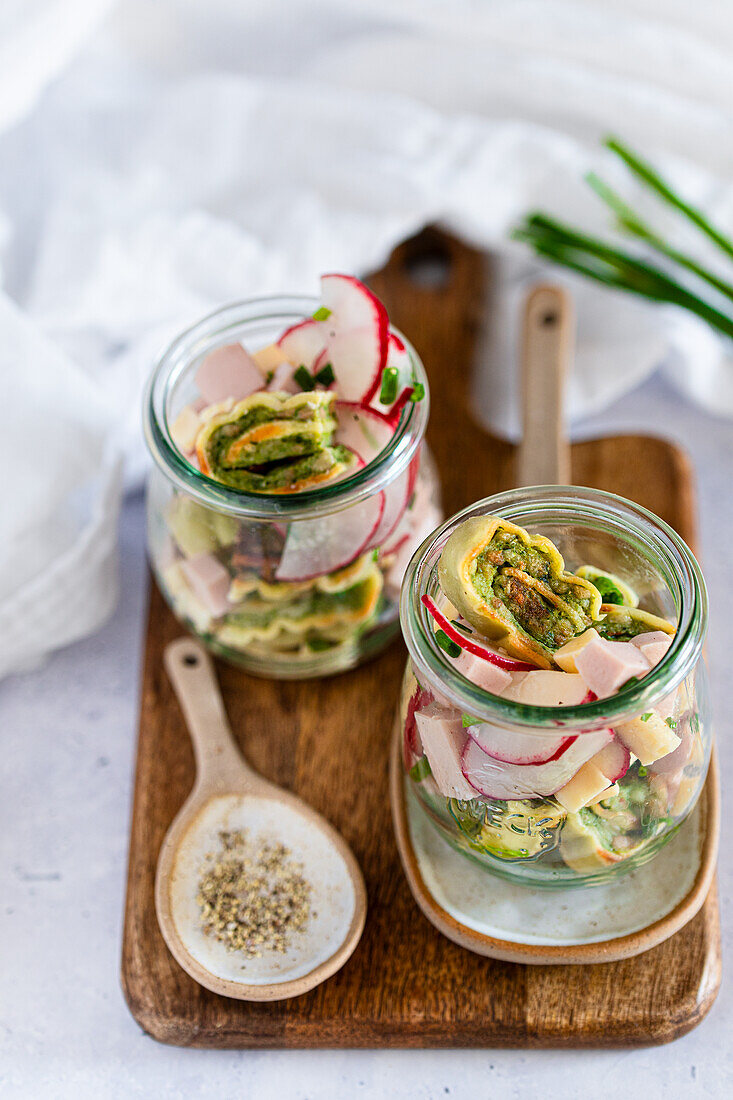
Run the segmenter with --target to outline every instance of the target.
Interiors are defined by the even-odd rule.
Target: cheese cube
[[[252,353],[252,358],[255,362],[260,370],[265,376],[269,371],[274,371],[287,359],[277,344],[271,344]]]
[[[189,455],[194,451],[195,443],[201,424],[199,417],[190,405],[183,408],[171,427],[171,436],[176,446],[183,454]]]
[[[666,723],[656,711],[651,711],[620,724],[616,729],[619,738],[644,766],[651,764],[672,752],[679,746],[681,739]]]
[[[578,771],[554,796],[567,811],[573,813],[599,799],[601,794],[609,789],[609,780],[592,762],[586,762]]]
[[[580,704],[587,694],[586,684],[580,675],[550,670],[538,670],[529,672],[512,674],[512,683],[501,692],[504,697],[529,705],[538,706],[575,706]]]
[[[583,633],[570,640],[557,650],[554,655],[554,659],[558,666],[564,671],[570,673],[577,673],[578,671],[575,662],[575,657],[585,645],[594,638],[598,636],[596,631],[591,627]]]

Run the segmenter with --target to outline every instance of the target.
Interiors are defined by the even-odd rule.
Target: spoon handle
[[[256,777],[244,760],[235,744],[220,692],[212,660],[202,645],[192,638],[184,637],[168,644],[164,652],[164,663],[184,715],[193,745],[197,771],[197,783],[199,787],[230,789],[235,782],[240,789],[247,784],[247,779]]]
[[[540,285],[531,292],[526,301],[523,323],[522,366],[523,435],[518,454],[517,485],[566,484],[570,483],[570,450],[564,424],[563,401],[565,377],[572,352],[573,325],[572,320],[572,302],[567,292],[558,286]]]

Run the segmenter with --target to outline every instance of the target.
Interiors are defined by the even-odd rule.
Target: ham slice
[[[227,597],[231,580],[229,573],[219,560],[210,553],[201,553],[181,562],[181,570],[186,580],[196,596],[206,607],[215,618],[226,613],[230,607]]]
[[[627,642],[613,642],[596,635],[588,641],[575,656],[575,665],[587,687],[600,698],[607,697],[617,691],[631,677],[641,677],[647,674],[650,668],[649,662],[639,648]]]
[[[638,635],[631,640],[631,644],[637,647],[647,659],[651,667],[656,666],[666,654],[672,644],[673,636],[661,631],[654,631]]]
[[[470,681],[488,692],[495,694],[501,694],[512,682],[512,674],[508,671],[497,666],[465,650],[461,650],[461,654],[454,662],[456,669]]]
[[[204,358],[196,373],[196,385],[201,395],[208,404],[214,404],[229,398],[239,401],[263,387],[263,377],[256,363],[240,344],[232,344],[217,348]]]
[[[294,369],[292,365],[286,362],[280,362],[278,366],[274,369],[272,377],[266,388],[268,391],[277,392],[296,393],[299,389],[293,379]]]
[[[440,793],[446,797],[466,800],[475,798],[477,793],[464,776],[461,767],[461,757],[467,737],[459,717],[455,719],[448,717],[449,713],[435,703],[415,713],[415,717],[423,749],[428,759],[433,777]]]

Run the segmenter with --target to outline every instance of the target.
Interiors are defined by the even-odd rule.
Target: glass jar
[[[372,462],[339,482],[293,494],[248,493],[228,487],[202,474],[176,447],[170,430],[181,410],[198,399],[195,376],[202,359],[218,346],[241,341],[251,352],[274,342],[288,326],[312,314],[320,302],[306,297],[272,297],[236,303],[211,314],[176,339],[156,365],[146,393],[144,413],[145,438],[155,464],[148,482],[148,547],[154,573],[163,594],[180,621],[216,653],[258,675],[291,679],[321,676],[351,668],[381,650],[397,632],[399,590],[404,569],[414,549],[441,518],[435,467],[421,444],[428,419],[429,395],[423,364],[408,341],[398,333],[408,351],[416,381],[425,388],[424,400],[406,404],[392,438]],[[304,548],[304,576],[278,580],[278,566],[286,542],[297,562],[298,547]],[[202,600],[198,581],[215,578],[216,602]]]
[[[636,867],[652,858],[692,812],[705,780],[712,746],[706,671],[701,654],[707,622],[707,592],[699,567],[687,545],[667,524],[638,505],[608,493],[577,487],[528,487],[486,498],[450,519],[422,544],[406,570],[401,599],[401,622],[409,653],[398,717],[402,737],[405,778],[421,809],[456,850],[503,878],[534,886],[592,885]],[[453,530],[466,518],[496,513],[536,534],[548,536],[558,547],[569,571],[587,563],[618,575],[639,594],[641,608],[678,624],[672,644],[663,658],[645,677],[626,683],[615,695],[577,706],[531,706],[489,693],[465,678],[436,641],[433,622],[421,601],[426,594],[445,606],[436,568],[443,547]],[[569,814],[553,795],[501,800],[478,793],[467,798],[449,797],[438,789],[421,743],[416,714],[432,706],[430,713],[445,717],[456,741],[456,760],[462,773],[467,727],[478,721],[537,737],[533,761],[555,760],[548,746],[559,738],[588,738],[655,709],[680,738],[679,748],[645,768],[633,754],[615,793],[591,806]],[[466,793],[459,774],[453,792]],[[489,761],[496,777],[504,765]]]

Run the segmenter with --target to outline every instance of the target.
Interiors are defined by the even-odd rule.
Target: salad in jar
[[[436,473],[422,443],[428,412],[428,388],[422,363],[406,339],[390,326],[385,308],[367,287],[349,275],[323,275],[320,302],[298,299],[263,299],[226,308],[183,335],[167,352],[152,377],[146,407],[146,438],[157,465],[149,484],[149,539],[152,562],[160,587],[177,616],[213,650],[259,674],[283,677],[315,676],[347,668],[378,651],[398,630],[397,602],[402,575],[414,549],[440,519]]]
[[[403,626],[410,651],[399,716],[406,779],[423,809],[453,845],[505,877],[539,885],[596,883],[651,859],[692,810],[704,782],[710,749],[705,676],[700,656],[706,616],[705,588],[696,561],[680,539],[657,519],[625,501],[588,490],[568,490],[573,496],[552,503],[551,494],[563,491],[527,489],[504,495],[508,508],[487,512],[479,505],[445,526],[419,561],[411,563],[403,594]],[[645,537],[662,536],[651,559],[644,558],[637,533],[643,523]],[[508,518],[512,511],[537,516],[533,531]],[[568,562],[555,540],[540,532],[543,526],[559,535],[575,560]]]

